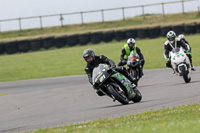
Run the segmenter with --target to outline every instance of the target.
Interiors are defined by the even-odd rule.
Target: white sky
[[[17,18],[21,17],[38,16],[43,15],[56,14],[74,12],[84,11],[102,9],[131,6],[140,5],[142,5],[152,3],[157,3],[173,1],[178,1],[176,0],[0,0],[0,20],[4,19]],[[198,0],[198,5],[200,6],[199,2],[200,0]],[[192,5],[191,8],[193,8]],[[197,11],[197,6],[196,9]]]
[[[66,13],[79,12],[84,11],[99,10],[113,8],[117,8],[133,6],[149,4],[166,2],[181,1],[179,0],[0,0],[0,20],[20,18],[26,17],[39,16]],[[19,20],[13,21],[0,21],[0,31],[19,30]],[[40,22],[39,18],[35,19],[24,19],[21,21],[22,29],[36,28],[40,28]],[[116,20],[122,19],[122,10],[116,10],[104,12],[104,17],[105,21]],[[91,22],[98,22],[102,21],[102,16],[101,12],[97,12],[99,13],[94,13],[84,14],[84,23]],[[54,17],[42,18],[42,24],[44,27],[51,26],[57,26],[61,25],[61,23],[58,16]],[[69,16],[67,15],[63,16],[64,20],[63,23],[64,25],[73,24],[81,24],[81,19],[80,14]],[[165,7],[165,14],[172,13],[178,13],[182,12],[182,4],[167,4],[163,7]],[[199,9],[196,7],[200,6],[200,0],[197,0],[193,2],[186,2],[184,5],[185,12],[192,11],[196,11]],[[126,18],[135,16],[142,15],[142,9],[140,8],[125,9],[125,16]],[[145,7],[145,13],[152,14],[162,14],[162,7],[160,4],[159,6]]]

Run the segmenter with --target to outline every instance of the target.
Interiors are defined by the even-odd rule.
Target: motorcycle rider
[[[127,60],[129,55],[130,55],[131,51],[136,51],[139,56],[140,56],[141,64],[142,68],[141,69],[141,75],[139,75],[140,79],[144,74],[143,71],[143,67],[145,62],[143,54],[142,54],[140,49],[138,49],[140,48],[136,46],[135,41],[133,38],[129,38],[127,41],[127,42],[124,46],[121,51],[120,59],[120,63],[119,61],[118,66],[122,66],[127,64]]]
[[[167,39],[168,39],[164,44],[164,55],[165,59],[167,59],[166,63],[166,67],[168,67],[173,69],[171,65],[171,60],[169,56],[169,52],[172,51],[173,47],[174,49],[176,44],[178,46],[176,47],[181,47],[185,49],[187,55],[191,63],[191,70],[193,70],[194,72],[195,68],[193,66],[191,61],[192,61],[190,52],[191,50],[189,44],[184,41],[184,39],[176,38],[176,33],[173,31],[169,31],[167,34]]]
[[[182,34],[181,33],[178,37],[179,40],[182,40],[190,46],[188,42],[187,40],[186,42],[185,36]],[[191,50],[191,47],[190,48]]]
[[[178,37],[178,39],[184,41],[187,45],[188,43],[189,49],[187,53],[188,56],[190,60],[191,64],[191,70],[195,71],[196,70],[194,66],[192,64],[192,58],[191,47],[188,42],[185,38],[186,37],[182,34],[181,33]]]
[[[129,75],[127,71],[125,71],[123,67],[116,67],[115,62],[112,60],[107,58],[106,56],[102,55],[96,55],[94,51],[91,49],[86,49],[83,53],[83,57],[87,63],[86,68],[85,66],[85,71],[88,77],[90,83],[93,85],[92,78],[92,73],[94,68],[98,66],[98,65],[102,63],[107,64],[113,68],[115,68],[115,70],[119,72],[125,76],[127,78],[133,83],[135,82],[135,79],[134,79]],[[97,90],[96,92],[99,96],[103,96],[104,94],[100,91]],[[133,90],[135,87],[135,85],[133,85]]]

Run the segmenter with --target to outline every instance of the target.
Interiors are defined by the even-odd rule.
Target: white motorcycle
[[[191,80],[191,65],[190,61],[188,57],[184,51],[185,50],[181,47],[182,48],[175,47],[169,54],[169,55],[171,59],[171,64],[176,74],[176,75],[183,76],[183,78],[185,82],[185,83],[189,83]]]

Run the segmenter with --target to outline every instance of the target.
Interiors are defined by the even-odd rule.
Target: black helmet
[[[95,59],[95,52],[91,49],[86,49],[83,53],[83,58],[84,58],[86,62],[90,63],[94,61]]]

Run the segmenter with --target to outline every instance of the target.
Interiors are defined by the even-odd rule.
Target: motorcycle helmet
[[[181,33],[178,37],[181,41],[181,39],[185,40],[185,36],[182,34]]]
[[[83,53],[83,58],[84,58],[86,62],[91,63],[95,60],[95,52],[91,49],[86,49]]]
[[[135,40],[133,38],[129,38],[127,41],[128,47],[133,49],[135,44]]]
[[[167,38],[172,45],[175,41],[176,33],[173,31],[169,31],[167,34]]]

